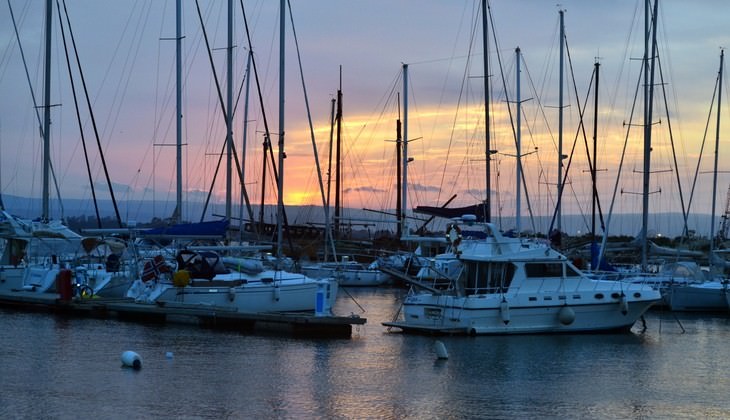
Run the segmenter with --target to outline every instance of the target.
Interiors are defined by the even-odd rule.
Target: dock
[[[281,313],[277,312],[265,313],[243,313],[227,307],[207,305],[194,305],[182,303],[169,303],[161,304],[136,302],[130,298],[81,298],[77,297],[63,301],[57,293],[40,293],[29,291],[1,291],[0,296],[0,307],[39,312],[47,312],[62,316],[82,317],[104,319],[111,319],[149,324],[180,324],[195,325],[202,328],[231,330],[249,333],[268,333],[283,334],[298,337],[325,338],[351,338],[353,325],[364,325],[367,319],[357,316],[316,316],[312,313]]]

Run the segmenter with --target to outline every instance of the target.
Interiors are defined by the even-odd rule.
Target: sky
[[[408,207],[443,205],[454,196],[451,206],[470,205],[485,199],[484,80],[480,1],[468,0],[291,0],[286,33],[284,202],[293,205],[322,205],[311,136],[313,132],[326,185],[333,99],[340,85],[343,93],[342,180],[343,206],[384,210],[395,208],[395,158],[396,118],[404,119],[403,64],[408,64],[408,184]],[[640,95],[632,119],[631,112],[643,57],[644,2],[637,0],[606,2],[523,0],[492,0],[489,49],[493,163],[493,213],[513,225],[516,205],[516,150],[513,121],[516,117],[516,47],[520,47],[521,151],[525,182],[520,201],[523,226],[530,226],[530,215],[551,215],[556,204],[559,128],[559,10],[563,10],[567,46],[564,72],[563,153],[572,156],[563,201],[563,214],[590,215],[591,185],[579,113],[584,106],[586,139],[592,149],[594,101],[591,81],[596,62],[600,63],[597,145],[598,189],[604,214],[608,212],[615,189],[614,212],[641,212],[642,104]],[[164,203],[175,199],[175,41],[175,1],[65,0],[115,198],[123,205],[143,199]],[[661,70],[655,82],[650,212],[681,212],[679,184],[687,207],[697,171],[690,213],[709,213],[712,205],[712,170],[716,120],[712,103],[722,47],[730,45],[726,20],[730,13],[730,3],[719,0],[693,2],[666,0],[659,3],[658,48]],[[275,203],[273,176],[262,177],[262,144],[267,121],[276,153],[279,128],[279,1],[244,1],[263,105],[251,76],[248,120],[244,126],[245,78],[249,47],[239,2],[234,3],[233,91],[240,94],[234,117],[234,141],[239,152],[245,151],[245,186],[252,203]],[[183,0],[183,170],[185,202],[200,201],[211,191],[218,213],[225,198],[225,160],[211,186],[225,137],[225,124],[194,1]],[[41,193],[41,142],[34,108],[7,2],[0,6],[0,194],[39,197]],[[52,89],[52,158],[62,198],[91,198],[91,191],[54,2]],[[43,2],[11,1],[38,105],[43,101]],[[217,77],[226,96],[226,1],[199,1]],[[110,198],[88,109],[82,105],[81,118],[97,198]],[[729,178],[725,173],[729,120],[723,107],[715,211],[724,213]],[[160,204],[160,217],[167,217],[173,209]],[[75,86],[82,82],[72,61]],[[729,102],[725,82],[721,101]],[[672,157],[672,140],[678,158]]]

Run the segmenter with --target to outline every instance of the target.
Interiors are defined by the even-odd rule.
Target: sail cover
[[[205,238],[219,238],[224,237],[230,222],[226,219],[218,221],[209,221],[196,223],[176,224],[164,227],[149,229],[141,232],[139,236],[148,237],[166,237]]]

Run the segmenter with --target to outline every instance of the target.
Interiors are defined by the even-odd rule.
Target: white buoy
[[[167,359],[173,359],[173,352],[169,351],[165,353],[165,355]]]
[[[135,352],[131,351],[124,351],[121,355],[122,367],[130,367],[137,370],[141,369],[141,359],[139,355]]]
[[[443,342],[441,341],[436,341],[435,344],[435,349],[437,354],[437,358],[440,359],[448,359],[448,354],[445,346]]]

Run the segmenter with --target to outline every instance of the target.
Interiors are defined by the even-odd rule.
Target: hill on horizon
[[[124,223],[148,223],[156,219],[166,219],[172,215],[176,203],[169,201],[126,201],[118,204],[120,215]],[[341,224],[349,226],[353,229],[382,230],[395,230],[395,217],[385,213],[394,214],[394,210],[384,210],[370,211],[350,208],[343,210],[343,220]],[[650,215],[649,236],[675,237],[682,233],[682,215],[678,213],[658,213]],[[2,195],[2,202],[8,212],[18,217],[31,219],[39,217],[42,203],[40,199],[6,195]],[[95,218],[95,209],[90,199],[63,199],[63,216],[57,200],[52,201],[51,215],[55,218],[84,217]],[[287,218],[290,224],[303,224],[320,225],[324,224],[324,212],[321,206],[308,205],[304,206],[286,205]],[[612,215],[609,235],[616,236],[635,236],[640,232],[641,215],[632,213]],[[590,231],[590,215],[577,215],[563,214],[563,231],[570,235],[581,235]],[[688,222],[689,229],[695,231],[698,236],[708,236],[710,228],[710,215],[706,214],[689,215]],[[188,201],[183,206],[183,218],[188,221],[199,221],[205,203]],[[102,218],[116,219],[114,208],[110,200],[99,200],[99,213]],[[223,217],[225,209],[221,203],[209,204],[206,220],[214,220]],[[547,233],[552,215],[534,217],[535,232]],[[492,221],[505,231],[515,226],[513,216],[496,216]],[[276,207],[268,204],[265,208],[265,220],[273,224],[276,214]],[[448,220],[439,218],[429,226],[432,231],[444,230]],[[525,215],[522,220],[523,230],[533,230],[531,220]],[[239,218],[239,208],[235,204],[233,212],[234,224]],[[716,230],[720,230],[722,218],[718,215],[715,225]],[[414,228],[420,226],[421,222],[417,220],[412,220],[408,222]],[[414,215],[419,219],[426,220],[426,215]],[[254,206],[255,218],[259,213],[258,206]],[[599,221],[596,228],[600,231]],[[248,218],[244,213],[244,220]]]

